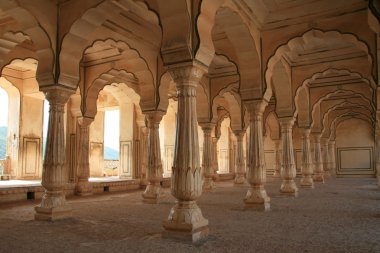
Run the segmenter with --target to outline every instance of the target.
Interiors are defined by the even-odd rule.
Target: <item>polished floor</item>
[[[375,179],[361,178],[329,179],[325,184],[317,184],[314,190],[300,189],[299,197],[295,198],[281,196],[278,191],[280,184],[279,180],[269,180],[266,188],[271,198],[271,212],[244,211],[242,201],[248,186],[233,187],[231,182],[217,183],[218,188],[213,193],[205,193],[198,201],[204,215],[210,221],[210,235],[206,241],[195,245],[161,238],[163,229],[162,224],[174,202],[169,189],[164,190],[164,195],[158,205],[144,204],[141,200],[141,191],[125,193],[109,193],[88,197],[73,197],[68,200],[73,208],[74,218],[55,222],[42,222],[33,220],[33,208],[39,201],[26,201],[0,206],[0,253],[23,252],[165,252],[277,252],[282,253],[309,252],[380,252],[380,192]]]

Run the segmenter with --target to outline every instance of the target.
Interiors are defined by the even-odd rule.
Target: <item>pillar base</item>
[[[245,182],[245,178],[244,174],[237,174],[234,180],[234,184],[244,184]]]
[[[329,179],[331,176],[330,171],[324,171],[324,179]]]
[[[156,204],[158,201],[159,197],[161,194],[161,187],[159,182],[154,182],[156,183],[149,182],[143,194],[142,195],[144,204],[145,203]]]
[[[86,196],[93,195],[92,189],[93,189],[92,185],[91,183],[87,181],[82,181],[84,182],[78,182],[76,186],[75,195],[82,196]]]
[[[213,177],[206,177],[204,178],[203,189],[202,187],[204,193],[205,192],[209,192],[216,188],[215,184],[212,178]]]
[[[279,171],[274,171],[273,176],[275,178],[280,178],[281,176]]]
[[[50,208],[45,208],[37,206],[35,208],[35,217],[34,215],[35,220],[46,221],[52,221],[64,219],[72,217],[72,210],[71,206],[67,205],[63,206]]]
[[[298,196],[298,189],[293,179],[284,179],[281,186],[280,191],[282,194],[291,196],[296,197]]]
[[[313,180],[314,178],[314,182],[317,182],[324,183],[324,175],[322,174],[315,174]]]
[[[208,224],[208,220],[204,218],[200,209],[197,205],[195,201],[178,201],[175,206],[171,210],[167,221],[162,222],[165,229],[163,236],[164,238],[168,238],[187,241],[196,242],[206,238],[209,232]]]
[[[270,198],[268,197],[263,185],[258,185],[260,186],[252,186],[249,188],[245,198],[244,197],[245,208],[250,209],[252,209],[260,211],[269,211],[270,209]]]
[[[300,183],[301,188],[312,189],[314,188],[314,182],[311,175],[306,175],[308,176],[303,176]]]
[[[72,216],[72,210],[71,206],[66,203],[65,196],[63,191],[46,191],[43,197],[40,205],[35,207],[35,220],[39,220],[50,221],[58,220],[68,218]]]

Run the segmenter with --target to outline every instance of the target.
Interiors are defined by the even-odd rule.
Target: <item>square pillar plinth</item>
[[[163,233],[163,238],[170,239],[187,242],[191,243],[195,243],[203,240],[206,239],[209,233],[208,220],[204,219],[204,221],[199,223],[200,224],[179,224],[174,222],[166,221],[163,222],[163,227],[164,225],[165,230]]]
[[[177,240],[194,243],[198,242],[204,239],[208,236],[209,232],[208,224],[208,220],[204,218],[199,207],[196,205],[195,201],[181,201],[176,204],[172,209],[167,220],[163,222],[163,226],[165,230],[163,234],[163,238],[167,238]]]
[[[63,205],[65,206],[60,206],[56,207],[48,208],[37,206],[35,208],[35,220],[48,221],[52,221],[64,219],[72,217],[72,209],[70,205]]]

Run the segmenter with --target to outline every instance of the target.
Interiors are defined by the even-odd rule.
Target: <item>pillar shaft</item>
[[[259,210],[270,210],[270,199],[267,195],[264,185],[266,181],[266,168],[265,163],[263,143],[262,124],[262,115],[265,108],[268,102],[261,101],[257,102],[251,103],[247,105],[250,115],[250,128],[248,168],[247,175],[247,180],[250,184],[250,187],[244,200],[246,207],[253,207]]]
[[[295,183],[294,179],[296,176],[296,169],[295,165],[294,152],[292,134],[292,129],[294,122],[294,118],[282,118],[280,120],[282,139],[282,166],[283,168],[281,172],[282,184],[280,190],[281,193],[293,196],[297,196],[298,192],[298,189]]]
[[[178,99],[178,109],[176,135],[175,149],[173,167],[171,190],[172,194],[177,200],[176,205],[171,209],[168,220],[164,221],[163,225],[166,230],[164,236],[181,238],[190,240],[194,242],[208,235],[208,220],[204,218],[200,209],[195,201],[202,195],[202,176],[203,172],[200,166],[199,155],[198,130],[197,120],[196,99],[196,88],[205,71],[200,66],[194,65],[189,65],[171,69],[168,69],[176,84]]]
[[[203,149],[203,154],[202,165],[204,174],[203,191],[210,191],[215,188],[215,186],[213,180],[214,175],[213,156],[213,144],[211,134],[212,130],[215,125],[213,124],[203,124],[202,127],[203,132],[204,136]]]
[[[314,182],[312,177],[313,175],[313,166],[311,153],[310,138],[310,129],[303,129],[302,138],[302,166],[301,170],[302,172],[301,187],[306,188],[314,188]]]
[[[275,155],[274,168],[274,172],[273,176],[276,177],[280,177],[281,175],[282,166],[281,163],[281,140],[274,140],[275,148]]]
[[[322,152],[324,175],[325,179],[329,177],[330,175],[330,157],[328,145],[329,141],[328,139],[324,139],[323,142],[323,147]]]
[[[215,181],[217,177],[218,165],[218,138],[216,137],[212,137],[212,145],[213,163],[213,169],[214,173],[213,178]]]
[[[148,137],[149,131],[148,133],[148,128],[144,126],[144,127],[141,128],[141,169],[141,184],[143,185],[147,185],[147,175],[148,157]]]
[[[378,129],[378,126],[377,126],[375,138],[376,146],[376,174],[378,181],[378,185],[380,188],[380,129]]]
[[[243,142],[245,131],[241,130],[242,131],[235,131],[234,133],[237,139],[237,144],[236,163],[236,168],[234,184],[243,184],[245,181],[245,164],[244,157]]]
[[[64,107],[69,98],[72,93],[66,89],[60,88],[52,88],[45,91],[46,98],[49,102],[50,106],[50,112],[48,125],[46,149],[45,159],[43,164],[42,179],[42,185],[45,189],[45,192],[42,198],[41,204],[35,208],[35,220],[52,220],[59,219],[71,216],[71,207],[66,202],[64,191],[64,188],[68,180],[67,178],[65,150],[64,116]]]
[[[78,178],[76,188],[76,195],[84,196],[85,195],[92,195],[92,186],[89,182],[90,173],[89,158],[89,127],[93,120],[88,118],[79,118],[78,120],[79,136],[79,140],[77,166],[77,176]]]
[[[314,181],[317,182],[324,182],[324,174],[322,157],[321,152],[320,135],[318,134],[316,134],[312,137],[314,137],[314,162],[315,166],[314,171]]]
[[[330,160],[330,173],[336,175],[336,166],[335,149],[335,141],[330,141],[328,146],[329,150]]]
[[[160,193],[161,188],[160,183],[162,179],[163,175],[160,146],[159,129],[159,124],[162,118],[163,114],[162,112],[149,112],[146,116],[148,124],[148,155],[147,176],[148,184],[143,194],[142,194],[144,202],[151,203],[157,203]]]

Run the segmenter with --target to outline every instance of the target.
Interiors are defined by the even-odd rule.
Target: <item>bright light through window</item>
[[[105,113],[104,124],[104,159],[107,160],[118,160],[119,158],[119,137],[120,133],[119,128],[120,124],[120,111],[118,110],[114,110],[110,111],[106,111]]]
[[[0,88],[0,159],[5,159],[7,150],[6,144],[7,142],[7,136],[8,116],[8,102],[9,100],[7,92],[4,89]],[[2,174],[2,169],[0,166],[0,174]]]
[[[8,96],[7,92],[4,89],[0,88],[0,126],[6,127],[8,124],[8,102],[9,104]]]

